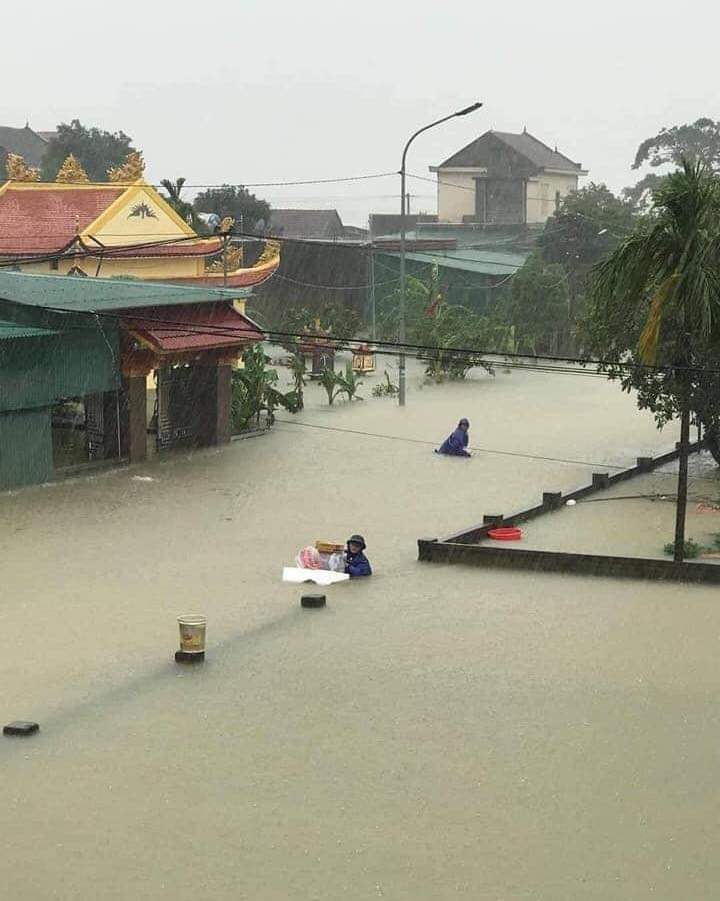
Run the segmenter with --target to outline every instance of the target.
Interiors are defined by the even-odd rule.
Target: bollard
[[[504,519],[504,515],[498,514],[490,514],[492,515],[484,514],[483,517],[483,525],[499,525],[503,523]]]
[[[181,663],[197,663],[205,660],[206,617],[192,614],[178,617],[178,623],[180,634],[180,649],[175,654],[175,661]]]
[[[639,470],[644,472],[651,471],[653,467],[654,461],[652,457],[636,457],[636,464]]]
[[[600,489],[607,488],[609,485],[609,473],[592,473],[592,487]]]
[[[3,735],[16,736],[27,736],[35,733],[39,731],[39,724],[34,722],[24,721],[14,721],[4,726],[3,731]]]
[[[301,607],[308,609],[315,609],[323,607],[326,605],[326,596],[323,594],[306,594],[301,597]]]
[[[543,492],[543,506],[547,509],[558,509],[562,504],[562,492]]]

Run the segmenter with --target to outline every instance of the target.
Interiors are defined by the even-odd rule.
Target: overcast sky
[[[123,129],[145,153],[148,180],[184,176],[191,184],[243,183],[340,177],[398,170],[403,142],[420,125],[479,99],[485,108],[466,119],[455,120],[418,139],[411,152],[407,169],[420,175],[486,129],[529,131],[591,170],[589,178],[617,190],[639,177],[629,169],[638,143],[661,128],[705,116],[720,119],[717,50],[720,14],[716,3],[635,0],[592,2],[497,3],[391,0],[348,3],[341,0],[216,0],[212,3],[183,2],[60,3],[37,0],[33,5],[35,26],[17,29],[0,53],[0,124],[48,129],[73,118],[111,130]],[[291,189],[256,188],[276,206],[337,207],[347,224],[366,224],[368,211],[395,211],[399,179],[395,176],[348,185],[305,186]],[[411,181],[412,209],[436,210],[432,184]]]

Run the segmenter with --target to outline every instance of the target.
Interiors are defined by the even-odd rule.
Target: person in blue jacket
[[[470,457],[471,455],[467,448],[469,440],[469,421],[465,418],[461,418],[457,427],[447,439],[443,443],[436,453],[450,455],[465,457]]]
[[[372,570],[369,562],[364,553],[366,546],[364,538],[360,535],[355,534],[350,537],[347,543],[345,573],[349,575],[351,578],[368,576],[372,575]]]

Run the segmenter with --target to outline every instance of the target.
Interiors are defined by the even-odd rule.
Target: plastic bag
[[[300,551],[296,558],[297,567],[307,569],[324,569],[323,562],[320,554],[317,549],[311,546],[307,546]]]
[[[331,572],[344,573],[346,564],[345,555],[342,553],[337,552],[330,555],[328,559],[327,567]]]

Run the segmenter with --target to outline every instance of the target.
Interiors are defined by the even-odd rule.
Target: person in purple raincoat
[[[447,439],[443,443],[436,453],[463,457],[470,457],[471,455],[467,448],[469,441],[469,421],[465,418],[461,418],[457,427]]]

